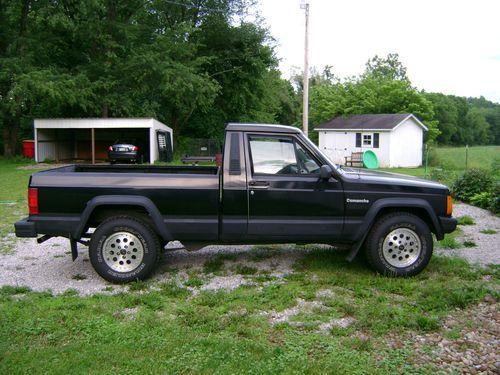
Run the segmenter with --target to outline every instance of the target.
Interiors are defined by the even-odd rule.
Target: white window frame
[[[370,133],[370,134],[363,133],[362,135],[361,146],[364,147],[372,147],[373,145],[373,134]],[[366,138],[366,142],[365,140]]]

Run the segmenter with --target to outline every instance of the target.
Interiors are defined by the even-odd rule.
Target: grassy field
[[[437,147],[431,149],[427,168],[424,166],[416,168],[381,168],[381,170],[396,173],[404,174],[422,178],[425,178],[441,182],[447,185],[451,185],[466,169],[466,147]],[[476,168],[490,170],[494,173],[496,178],[500,180],[500,146],[474,146],[468,148],[467,169]]]
[[[475,269],[458,259],[434,257],[426,271],[417,277],[406,279],[390,279],[373,274],[361,257],[351,264],[344,262],[343,254],[309,247],[296,247],[304,255],[293,267],[293,272],[282,278],[248,265],[248,260],[276,259],[273,246],[253,255],[218,258],[208,261],[200,268],[177,269],[168,263],[159,270],[163,281],[138,282],[125,289],[110,286],[94,297],[81,297],[72,289],[57,297],[47,293],[36,293],[22,287],[0,287],[0,373],[232,373],[266,374],[299,373],[347,373],[352,374],[431,373],[437,370],[432,363],[415,367],[417,356],[411,341],[416,334],[439,331],[445,335],[456,336],[460,326],[452,332],[441,327],[443,320],[450,314],[462,315],[461,310],[475,305],[489,295],[499,298],[498,290],[499,268]],[[31,170],[17,169],[24,164],[0,160],[0,225],[3,251],[12,251],[14,221],[26,214],[26,187]],[[231,291],[207,291],[200,288],[215,277],[239,275],[249,283]],[[272,325],[271,316],[287,311],[299,310],[289,321]],[[351,322],[345,327],[334,325],[324,331],[319,330],[322,324],[341,320]],[[399,336],[401,344],[396,349],[388,344],[387,334]],[[119,292],[115,295],[105,294],[114,289]],[[475,322],[467,322],[469,329]],[[183,274],[187,279],[180,283]]]
[[[434,149],[430,153],[430,164],[434,166],[439,166],[456,170],[466,170],[466,147],[439,147]],[[500,164],[500,146],[473,146],[468,148],[467,168],[475,168],[490,169],[495,161],[495,159],[497,164]]]

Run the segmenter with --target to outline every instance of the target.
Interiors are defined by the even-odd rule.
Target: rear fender
[[[135,206],[144,208],[148,213],[152,221],[155,230],[163,240],[170,241],[173,239],[163,221],[163,217],[154,203],[148,198],[140,196],[126,195],[106,195],[95,197],[89,201],[81,216],[80,223],[73,234],[73,238],[78,239],[84,234],[84,231],[91,216],[95,209],[101,206]]]

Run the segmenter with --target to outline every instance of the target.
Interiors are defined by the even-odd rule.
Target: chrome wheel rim
[[[421,242],[419,236],[413,230],[406,228],[397,228],[389,233],[385,238],[383,244],[383,255],[386,261],[392,266],[400,268],[406,267],[412,265],[418,258],[422,250]]]
[[[103,248],[103,258],[108,267],[117,272],[129,272],[137,268],[142,262],[144,255],[144,248],[138,237],[128,232],[116,232],[108,237],[104,243]]]

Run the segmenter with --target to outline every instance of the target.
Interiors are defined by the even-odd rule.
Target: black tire
[[[399,212],[386,215],[380,218],[374,225],[370,231],[365,243],[366,256],[368,261],[372,268],[383,275],[399,277],[414,276],[421,272],[427,265],[431,258],[433,250],[433,244],[432,235],[427,224],[420,218],[412,214],[404,212]]]
[[[128,216],[116,216],[107,219],[100,224],[93,234],[90,242],[89,251],[90,260],[97,273],[106,280],[115,283],[125,283],[137,280],[143,280],[153,271],[161,254],[159,238],[149,225],[141,220]]]

